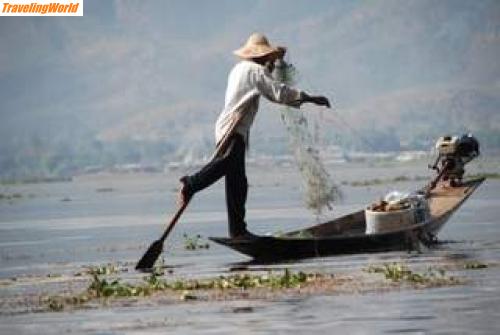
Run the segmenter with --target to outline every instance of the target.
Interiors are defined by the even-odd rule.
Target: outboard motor
[[[470,134],[465,134],[461,137],[455,136],[446,136],[440,137],[436,143],[435,147],[438,153],[438,157],[433,165],[428,167],[437,171],[437,177],[430,183],[428,191],[432,190],[440,180],[449,181],[450,186],[452,187],[461,185],[462,179],[465,171],[464,166],[475,158],[479,156],[479,143],[475,137]]]

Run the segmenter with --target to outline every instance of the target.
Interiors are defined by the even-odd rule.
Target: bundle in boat
[[[422,223],[429,219],[430,215],[429,205],[425,196],[418,194],[404,194],[396,191],[390,193],[382,200],[369,206],[365,210],[366,230],[366,234],[372,234],[389,232],[408,228],[414,225]]]

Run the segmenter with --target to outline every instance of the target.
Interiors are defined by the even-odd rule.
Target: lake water
[[[465,285],[428,289],[404,289],[381,292],[284,297],[271,300],[245,300],[210,302],[189,302],[177,304],[146,304],[55,313],[31,313],[26,306],[12,306],[9,302],[59,290],[66,285],[84,285],[78,281],[68,284],[57,280],[53,274],[66,278],[81,270],[83,266],[119,262],[131,269],[122,278],[137,278],[133,266],[151,242],[159,236],[174,207],[176,181],[181,172],[175,171],[170,174],[79,177],[72,182],[60,183],[1,186],[2,194],[20,193],[23,197],[0,202],[0,298],[0,334],[59,334],[63,333],[112,334],[174,333],[179,334],[207,333],[218,334],[318,333],[363,334],[500,334],[500,180],[487,180],[446,224],[438,238],[451,242],[418,254],[403,252],[352,255],[311,259],[267,267],[335,273],[359,272],[371,264],[397,261],[419,266],[445,263],[457,260],[476,261],[490,265],[487,269],[454,271],[453,274],[468,279]],[[365,187],[343,186],[344,199],[333,211],[318,219],[303,208],[300,179],[293,167],[249,167],[250,185],[247,216],[250,231],[263,234],[300,228],[359,209],[391,190],[413,190],[424,183],[412,181]],[[210,277],[227,273],[239,263],[248,261],[247,257],[212,243],[209,250],[185,251],[183,234],[209,236],[226,236],[227,232],[223,185],[217,184],[196,197],[166,243],[165,262],[180,277]],[[428,174],[423,163],[365,165],[357,164],[341,164],[328,167],[336,181],[350,181],[399,176],[424,176]],[[498,164],[483,162],[472,167],[474,171],[498,172]],[[262,266],[250,265],[248,270],[259,270]]]

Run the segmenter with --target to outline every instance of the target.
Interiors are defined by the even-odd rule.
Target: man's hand
[[[310,96],[304,92],[302,94],[302,100],[303,104],[305,102],[313,103],[319,106],[325,106],[328,108],[332,107],[331,106],[329,101],[328,98],[327,98],[323,96]]]
[[[323,96],[311,96],[311,102],[317,105],[321,106],[325,106],[328,108],[330,108],[331,107],[328,98],[327,98]]]

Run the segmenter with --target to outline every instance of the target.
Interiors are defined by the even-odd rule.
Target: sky
[[[84,17],[37,17],[33,18],[5,17],[0,18],[0,137],[3,147],[13,146],[34,134],[41,137],[67,139],[77,136],[85,136],[110,141],[126,137],[141,139],[166,138],[183,145],[213,137],[213,122],[222,108],[227,74],[236,61],[232,51],[240,46],[253,31],[266,33],[272,43],[288,46],[288,58],[299,70],[298,86],[308,92],[328,95],[339,111],[358,124],[370,123],[386,109],[394,121],[390,126],[398,126],[411,107],[419,116],[420,109],[452,108],[450,104],[461,105],[475,101],[470,107],[485,106],[483,121],[500,129],[500,119],[495,114],[500,88],[500,2],[493,0],[417,0],[343,1],[271,0],[241,1],[222,0],[206,1],[180,0],[157,1],[121,0],[85,0]],[[257,133],[263,135],[279,121],[275,113],[263,113],[257,120]],[[473,98],[462,101],[467,94],[472,94]],[[264,105],[264,109],[274,110],[272,106]],[[464,112],[466,122],[471,118]]]

